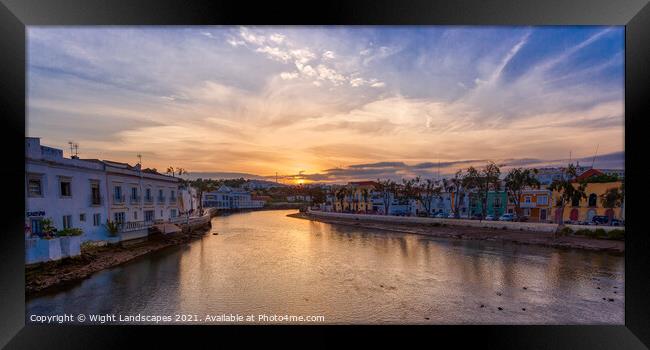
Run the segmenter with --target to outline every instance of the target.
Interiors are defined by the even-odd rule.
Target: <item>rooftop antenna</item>
[[[594,156],[592,160],[592,163],[591,168],[593,169],[595,161],[596,156],[598,151],[599,144],[597,144],[596,150]]]
[[[70,147],[70,152],[71,158],[73,158],[77,157],[78,153],[78,143],[76,143],[72,141],[68,141],[68,143]]]

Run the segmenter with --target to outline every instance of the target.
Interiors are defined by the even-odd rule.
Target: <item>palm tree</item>
[[[203,202],[202,197],[203,193],[208,192],[214,190],[214,184],[210,181],[199,178],[199,179],[191,182],[191,186],[195,188],[197,192],[198,206],[200,215],[203,215]]]
[[[504,180],[508,196],[515,205],[515,211],[518,218],[521,214],[520,201],[523,190],[530,188],[539,188],[540,184],[534,175],[538,173],[537,169],[532,169],[513,168],[507,175]]]
[[[369,191],[367,188],[363,188],[361,193],[364,203],[364,213],[367,214],[368,201],[369,195]]]
[[[341,187],[336,191],[335,196],[340,203],[341,208],[341,212],[345,211],[343,206],[345,198],[347,194],[347,191],[345,187]]]
[[[560,197],[558,203],[558,209],[560,212],[559,224],[563,225],[563,217],[564,209],[567,203],[571,203],[575,201],[579,202],[582,199],[586,199],[587,197],[585,191],[587,183],[581,182],[575,187],[575,179],[577,176],[577,172],[576,168],[573,164],[569,164],[567,168],[564,169],[562,179],[554,180],[548,188],[552,191],[556,191],[560,193]]]

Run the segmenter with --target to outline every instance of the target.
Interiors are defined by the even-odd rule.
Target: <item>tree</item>
[[[550,191],[557,191],[560,195],[557,207],[561,212],[559,225],[563,225],[563,215],[566,204],[575,201],[579,201],[587,198],[585,191],[587,183],[583,182],[577,183],[574,181],[577,176],[577,172],[576,168],[573,164],[569,164],[567,167],[563,169],[563,178],[553,181],[549,187]]]
[[[477,199],[480,200],[480,197],[483,193],[482,188],[481,188],[484,182],[481,179],[481,175],[479,171],[472,166],[470,166],[465,173],[462,179],[462,184],[463,188],[470,192],[470,209],[474,203]],[[468,210],[468,219],[471,214],[471,210]],[[472,196],[472,191],[475,191],[476,195]]]
[[[623,192],[618,188],[610,188],[604,193],[600,196],[602,206],[605,208],[611,208],[620,207],[622,203],[623,199]]]
[[[347,194],[347,190],[345,187],[341,187],[335,192],[335,196],[336,198],[340,203],[341,208],[341,212],[345,211],[343,206],[345,198]]]
[[[195,188],[197,193],[197,195],[199,214],[202,215],[203,213],[203,201],[202,197],[204,193],[212,191],[215,189],[215,183],[209,179],[205,180],[201,179],[203,178],[199,178],[191,182],[191,186]]]
[[[420,196],[420,187],[419,189],[420,177],[415,178],[410,180],[402,179],[402,185],[399,189],[398,194],[399,199],[409,205],[410,205],[411,201],[418,201]]]
[[[326,195],[324,191],[319,187],[313,187],[309,192],[309,194],[311,198],[312,205],[316,205],[320,204],[325,203],[326,199]]]
[[[453,212],[458,218],[460,214],[459,211],[460,202],[464,199],[464,195],[462,186],[463,186],[464,175],[462,170],[458,170],[454,175],[448,183],[446,179],[443,180],[443,185],[445,186],[445,190],[449,192],[453,191],[454,197],[454,205],[452,209]]]
[[[540,184],[534,175],[538,173],[537,169],[530,169],[514,168],[507,174],[504,180],[508,196],[511,199],[515,206],[515,212],[518,217],[521,217],[521,196],[524,190],[528,188],[539,188]]]
[[[435,181],[431,179],[427,179],[421,182],[419,177],[416,177],[416,186],[419,190],[419,194],[418,199],[424,208],[427,214],[430,214],[432,209],[432,202],[434,198],[440,198],[441,193],[443,188],[441,186],[437,185]],[[443,180],[443,187],[446,182],[446,180]]]
[[[367,213],[368,201],[370,194],[369,190],[367,188],[363,188],[361,192],[364,204],[364,213]]]
[[[490,162],[480,171],[473,167],[469,167],[463,180],[463,187],[471,190],[475,190],[476,195],[475,199],[481,202],[482,217],[484,218],[487,213],[487,200],[488,192],[491,190],[496,192],[500,190],[500,180],[499,182],[500,171],[499,166],[492,162]]]
[[[388,215],[389,210],[391,202],[396,191],[397,186],[395,182],[389,179],[383,181],[378,179],[375,186],[375,190],[380,193],[381,198],[384,206],[384,215]]]

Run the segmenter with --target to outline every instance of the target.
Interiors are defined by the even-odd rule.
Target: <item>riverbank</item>
[[[139,257],[169,247],[191,242],[204,236],[210,229],[208,224],[202,228],[198,228],[188,233],[177,233],[166,235],[150,235],[146,241],[126,245],[120,244],[114,244],[103,246],[83,248],[80,256],[60,260],[29,265],[25,269],[25,295],[30,297],[56,288],[60,288],[86,278],[99,271],[120,265]]]
[[[624,253],[624,242],[620,241],[596,239],[571,235],[556,237],[554,233],[546,232],[505,230],[493,228],[456,226],[441,224],[403,223],[405,222],[394,223],[367,221],[360,219],[334,218],[312,215],[308,213],[296,213],[287,215],[291,217],[339,225],[345,225],[380,230],[423,235],[442,238],[449,238],[471,240],[501,241],[522,244],[540,245],[549,247],[582,249],[620,254]]]

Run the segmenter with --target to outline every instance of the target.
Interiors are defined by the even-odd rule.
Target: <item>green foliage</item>
[[[624,240],[624,230],[620,229],[615,229],[608,232],[607,233],[607,239],[614,240]]]
[[[574,234],[574,231],[574,230],[569,227],[563,227],[559,232],[560,235],[563,236],[567,236],[569,235]],[[575,233],[576,234],[578,234],[579,233]]]
[[[611,175],[603,174],[601,175],[595,175],[590,177],[585,180],[588,183],[606,183],[619,181],[619,179],[617,175],[613,174]]]
[[[620,207],[622,203],[623,199],[623,192],[618,188],[610,188],[600,196],[601,203],[604,208],[611,208]]]
[[[118,223],[113,221],[107,220],[105,226],[107,229],[109,233],[109,235],[113,237],[116,236],[119,231],[119,225]]]
[[[599,228],[595,230],[594,231],[595,236],[599,238],[603,238],[607,237],[607,231],[601,228]]]
[[[69,236],[78,236],[83,234],[83,231],[79,228],[67,228],[56,232],[56,236],[60,237]]]

